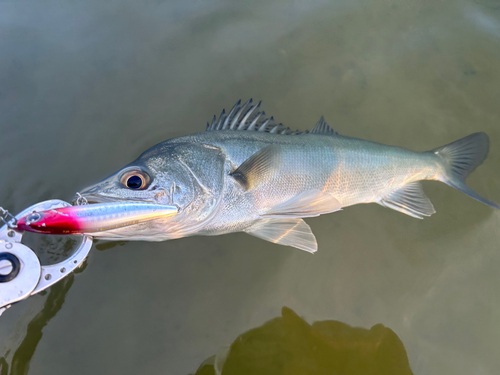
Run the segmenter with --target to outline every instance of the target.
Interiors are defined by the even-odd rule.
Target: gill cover
[[[188,221],[193,225],[203,222],[215,211],[219,204],[222,197],[222,193],[224,182],[224,168],[225,158],[223,153],[220,149],[202,144],[187,143],[174,145],[169,162],[178,163],[177,173],[182,173],[184,180],[189,179],[190,191],[182,191],[178,192],[179,199],[182,196],[183,205],[181,207],[183,220]]]

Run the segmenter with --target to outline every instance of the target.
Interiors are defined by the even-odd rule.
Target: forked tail
[[[478,132],[439,148],[430,151],[437,155],[442,160],[444,172],[440,179],[441,181],[456,189],[481,202],[495,208],[500,209],[499,205],[482,197],[477,193],[466,185],[465,181],[468,175],[474,171],[485,159],[489,150],[489,137],[483,132]]]

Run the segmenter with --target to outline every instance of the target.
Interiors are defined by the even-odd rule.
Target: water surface
[[[426,151],[477,131],[486,131],[492,140],[489,158],[469,179],[469,185],[488,198],[500,202],[500,2],[496,0],[416,1],[377,0],[371,1],[147,1],[27,2],[1,1],[0,7],[0,204],[16,212],[36,202],[50,198],[70,199],[76,191],[106,176],[137,157],[145,149],[165,139],[204,130],[206,122],[239,99],[262,100],[266,112],[293,129],[311,129],[321,115],[341,134]],[[425,183],[425,189],[438,213],[421,221],[375,205],[361,205],[308,221],[317,237],[320,251],[314,255],[265,242],[245,234],[189,238],[160,243],[96,243],[84,270],[67,281],[8,310],[0,319],[0,374],[192,374],[206,360],[249,331],[279,317],[285,305],[309,323],[331,321],[366,330],[381,323],[401,341],[413,373],[443,375],[496,374],[500,373],[499,213],[440,183]],[[58,240],[33,239],[45,260],[52,261],[67,250]]]

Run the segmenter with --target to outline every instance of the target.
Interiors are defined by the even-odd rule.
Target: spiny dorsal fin
[[[233,172],[230,175],[238,181],[245,190],[251,190],[271,177],[279,166],[281,162],[280,148],[276,145],[269,145],[255,153],[246,160]]]
[[[308,190],[272,208],[261,217],[268,218],[275,218],[292,217],[297,218],[312,217],[341,210],[341,203],[331,194],[318,190]]]
[[[317,241],[308,224],[302,219],[285,218],[281,219],[266,219],[258,220],[255,224],[244,230],[246,233],[268,241],[286,246],[290,246],[312,253],[317,252]]]
[[[328,125],[323,116],[321,116],[320,120],[319,120],[311,131],[310,133],[315,134],[334,135],[338,135],[338,133],[332,128]]]
[[[218,121],[215,115],[211,123],[207,123],[207,127],[206,131],[231,130],[246,131],[256,131],[287,135],[293,135],[302,134],[302,132],[297,131],[293,131],[281,124],[276,124],[273,117],[267,117],[264,111],[260,111],[261,102],[254,104],[252,99],[251,99],[241,106],[241,99],[236,103],[227,115],[224,109],[218,119]]]
[[[393,192],[387,196],[382,198],[378,203],[383,206],[390,208],[416,218],[423,219],[423,216],[430,216],[435,213],[435,209],[429,199],[425,194],[420,183],[421,182],[412,182]]]

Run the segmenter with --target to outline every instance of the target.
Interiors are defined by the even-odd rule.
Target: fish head
[[[224,156],[220,149],[214,147],[192,143],[171,144],[167,141],[153,147],[145,152],[137,159],[100,182],[86,188],[79,193],[89,204],[126,201],[136,201],[177,206],[178,214],[168,217],[100,233],[95,237],[106,238],[136,240],[160,240],[183,237],[200,230],[215,212],[221,200],[224,180]],[[75,196],[74,203],[79,199]]]

